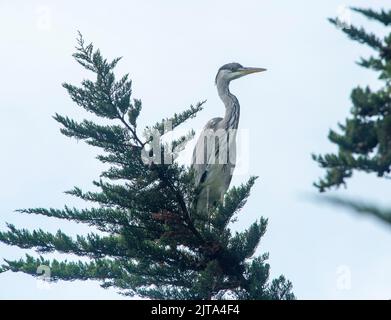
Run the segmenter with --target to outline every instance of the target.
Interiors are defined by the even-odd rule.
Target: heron
[[[195,208],[197,213],[208,212],[211,206],[215,206],[218,201],[222,201],[225,193],[228,189],[230,184],[235,166],[236,152],[236,135],[238,127],[240,114],[240,107],[238,99],[229,91],[229,85],[232,80],[254,73],[266,71],[266,68],[244,67],[238,63],[228,63],[219,68],[215,80],[219,97],[225,105],[225,115],[223,118],[219,117],[214,118],[208,121],[201,133],[194,148],[191,166],[194,171],[194,181],[198,191],[196,199]],[[218,137],[218,143],[215,141]]]

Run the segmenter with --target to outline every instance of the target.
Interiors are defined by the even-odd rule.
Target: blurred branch
[[[383,222],[385,222],[391,226],[391,210],[382,208],[373,204],[357,200],[349,199],[333,196],[324,196],[322,200],[337,206],[344,207],[362,215],[374,216],[375,217]]]

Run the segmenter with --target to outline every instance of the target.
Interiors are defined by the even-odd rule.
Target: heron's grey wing
[[[223,119],[220,117],[216,117],[207,122],[198,140],[193,152],[192,163],[192,167],[195,172],[195,184],[198,185],[204,181],[205,181],[206,177],[208,173],[208,166],[209,160],[208,162],[209,155],[207,155],[205,160],[205,154],[207,153],[204,151],[210,148],[206,148],[206,146],[204,142],[205,132],[209,130],[215,131],[218,125]],[[216,149],[216,154],[218,151]]]

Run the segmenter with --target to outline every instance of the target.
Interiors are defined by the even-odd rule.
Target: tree
[[[346,180],[352,176],[354,171],[360,171],[368,173],[375,173],[378,177],[390,179],[391,157],[391,32],[382,39],[372,33],[368,33],[365,29],[341,23],[338,19],[329,19],[330,22],[338,27],[342,27],[342,31],[351,39],[360,43],[367,45],[375,51],[376,55],[361,59],[357,64],[363,67],[379,73],[379,80],[384,84],[379,90],[373,90],[367,86],[366,88],[358,87],[354,88],[351,93],[351,100],[353,105],[350,111],[350,116],[346,119],[344,124],[339,124],[340,133],[330,129],[328,139],[338,147],[338,154],[313,155],[313,159],[318,162],[321,167],[326,169],[326,176],[314,184],[321,192],[346,184]],[[332,197],[328,199],[337,204],[349,207],[360,213],[373,215],[391,224],[391,212],[366,203]],[[352,8],[352,10],[363,15],[369,19],[379,22],[385,26],[391,25],[391,11],[376,11],[369,9]]]
[[[36,276],[38,267],[44,265],[50,267],[52,280],[99,280],[103,287],[116,287],[121,293],[155,299],[222,299],[228,295],[240,299],[294,299],[291,283],[283,277],[269,281],[269,266],[266,262],[268,254],[254,257],[255,250],[266,230],[267,220],[262,217],[243,232],[232,232],[228,224],[235,221],[237,214],[245,204],[256,178],[252,176],[247,183],[231,188],[225,196],[225,201],[212,208],[207,216],[196,212],[192,206],[197,191],[193,183],[192,170],[173,161],[186,142],[193,137],[194,131],[174,141],[171,146],[164,144],[157,154],[153,152],[156,143],[164,133],[168,122],[173,129],[202,111],[203,102],[145,129],[144,139],[138,134],[137,119],[143,106],[140,100],[131,98],[131,83],[127,74],[117,81],[113,71],[120,58],[108,61],[79,35],[75,56],[77,62],[96,76],[95,81],[83,80],[81,87],[65,83],[64,87],[77,105],[109,122],[107,126],[87,120],[80,122],[58,114],[53,117],[62,125],[61,134],[81,140],[104,151],[97,158],[110,167],[93,184],[99,188],[99,192],[85,192],[76,187],[66,193],[98,205],[98,207],[83,209],[72,208],[54,209],[37,208],[17,210],[18,213],[41,215],[52,218],[63,219],[91,226],[95,231],[85,236],[70,237],[60,230],[55,234],[39,230],[30,231],[8,224],[8,230],[0,233],[0,241],[9,245],[32,249],[41,254],[55,251],[90,258],[89,262],[48,260],[41,256],[37,258],[30,255],[15,261],[6,260],[0,271],[22,272]]]

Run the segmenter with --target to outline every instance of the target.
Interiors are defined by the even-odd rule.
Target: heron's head
[[[244,76],[253,73],[266,71],[266,69],[262,68],[248,67],[244,67],[238,63],[230,63],[223,65],[218,71],[216,77],[215,83],[217,84],[217,82],[222,81],[230,82],[230,81]]]

